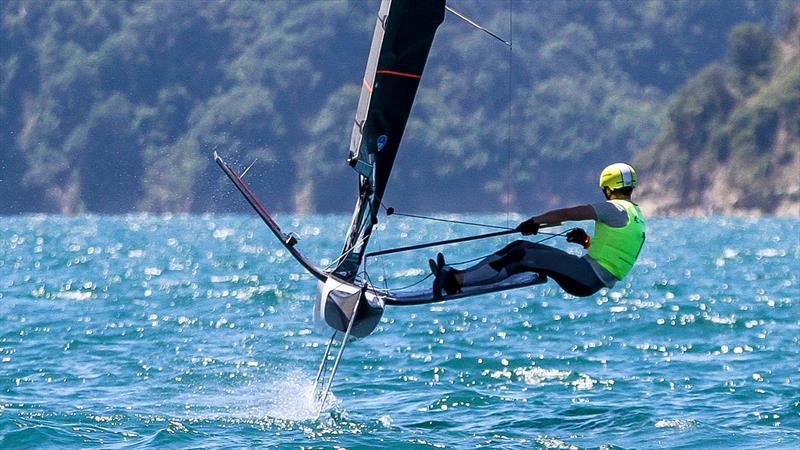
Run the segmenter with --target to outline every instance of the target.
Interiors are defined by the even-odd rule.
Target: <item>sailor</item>
[[[432,271],[436,276],[433,286],[434,297],[441,298],[443,291],[448,295],[458,294],[465,287],[498,283],[515,274],[528,271],[552,278],[569,294],[580,297],[592,295],[603,287],[611,287],[626,276],[637,259],[645,240],[645,221],[639,206],[631,201],[632,190],[637,186],[637,175],[633,167],[625,163],[614,163],[603,169],[599,178],[599,185],[606,199],[602,202],[553,210],[533,217],[519,224],[516,230],[525,235],[536,235],[541,225],[557,225],[567,221],[595,220],[595,234],[590,238],[582,228],[575,228],[566,233],[566,240],[583,246],[589,252],[581,257],[550,246],[519,239],[464,270],[458,270],[446,265],[443,254],[438,254],[437,261],[429,260]]]

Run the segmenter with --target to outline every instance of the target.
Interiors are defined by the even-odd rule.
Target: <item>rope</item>
[[[332,262],[325,267],[322,271],[328,271],[334,266],[338,265],[341,261],[352,253],[354,249],[364,242],[368,237],[365,235],[351,247],[348,251],[344,252]]]
[[[400,291],[412,288],[413,287],[418,285],[432,277],[433,275],[434,274],[430,273],[428,275],[417,281],[411,284],[404,286],[396,288],[390,289],[393,291]],[[388,286],[386,289],[389,290]]]
[[[541,243],[554,238],[557,237],[566,235],[570,230],[569,229],[559,233],[549,233],[541,232],[537,234],[543,234],[549,236],[534,242],[535,243]],[[473,258],[452,263],[447,264],[453,266],[458,265],[462,265],[470,263],[481,260],[491,255],[493,253],[489,253],[484,255]]]

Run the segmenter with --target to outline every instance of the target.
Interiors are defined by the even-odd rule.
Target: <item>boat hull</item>
[[[316,324],[324,324],[337,331],[347,332],[348,326],[351,326],[350,335],[354,337],[366,337],[375,330],[383,314],[385,305],[383,299],[366,288],[339,280],[330,276],[326,281],[319,283],[318,294],[314,309],[314,316]]]

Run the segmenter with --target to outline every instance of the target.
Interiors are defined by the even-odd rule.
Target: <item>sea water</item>
[[[310,316],[318,285],[279,244],[255,216],[2,217],[0,225],[0,448],[422,448],[799,448],[800,439],[800,222],[796,219],[696,218],[652,218],[640,260],[625,281],[585,299],[567,296],[554,283],[433,305],[388,308],[372,336],[349,343],[328,403],[319,418],[313,392],[314,377],[330,331],[316,328]],[[440,250],[454,263],[486,255],[509,240],[493,239],[368,259],[367,274],[374,284],[396,288],[429,286],[427,259]],[[335,262],[349,216],[281,216],[278,220],[299,237],[298,247],[321,267]],[[391,218],[375,235],[369,249],[377,250],[488,231],[457,225]],[[453,216],[461,220],[506,225],[511,221],[504,216]],[[546,242],[570,249],[560,236]]]

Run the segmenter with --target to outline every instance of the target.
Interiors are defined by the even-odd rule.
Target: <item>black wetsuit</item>
[[[471,267],[462,271],[456,272],[464,275],[464,285],[477,285],[490,284],[504,279],[517,273],[529,271],[535,272],[548,276],[558,283],[561,288],[569,294],[582,297],[592,295],[605,286],[586,259],[580,257],[550,246],[518,239]]]

